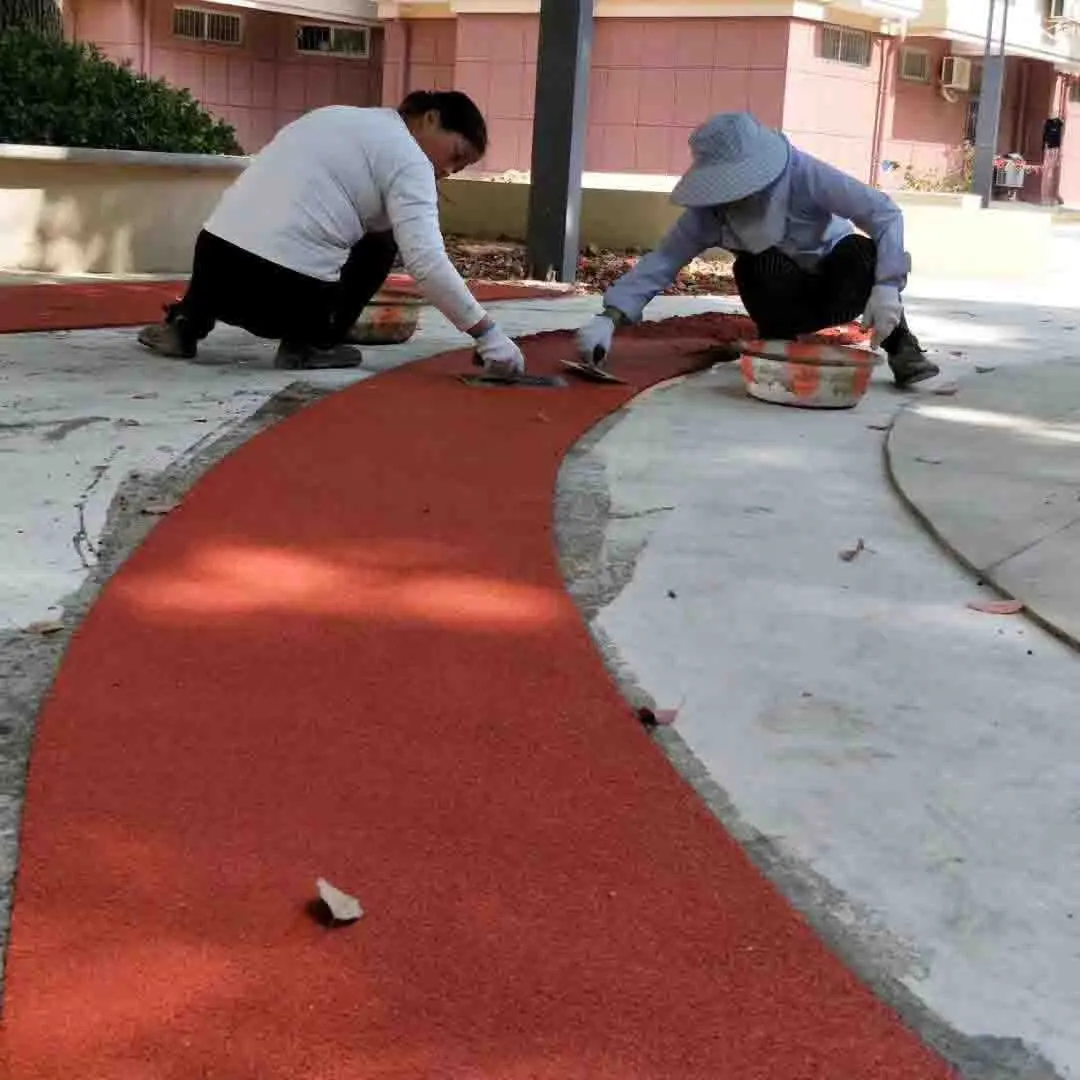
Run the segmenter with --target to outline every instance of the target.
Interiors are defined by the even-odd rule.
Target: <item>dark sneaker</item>
[[[940,368],[928,358],[914,335],[907,333],[901,339],[897,345],[888,355],[888,360],[894,376],[895,385],[899,388],[903,389],[932,378],[940,374]]]
[[[275,368],[282,370],[306,370],[355,368],[363,363],[363,353],[354,346],[343,344],[326,349],[322,349],[307,345],[296,344],[282,341],[279,346],[274,363]]]
[[[197,355],[197,347],[185,338],[176,322],[165,321],[142,328],[137,335],[137,342],[158,355],[171,358],[192,359]]]

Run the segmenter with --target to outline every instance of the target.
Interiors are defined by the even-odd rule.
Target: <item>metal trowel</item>
[[[458,376],[459,380],[467,385],[473,386],[499,388],[514,387],[553,388],[562,388],[567,386],[566,380],[558,376],[549,376],[522,374],[506,376],[482,371],[476,374],[462,374]],[[473,353],[473,366],[483,369],[483,362],[477,353]]]
[[[604,367],[605,353],[601,347],[594,348],[592,363],[588,363],[583,361],[565,360],[561,362],[563,368],[571,374],[591,382],[625,385],[626,380],[620,378],[607,371]]]

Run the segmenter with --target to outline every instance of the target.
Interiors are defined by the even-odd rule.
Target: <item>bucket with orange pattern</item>
[[[873,368],[882,361],[880,352],[862,346],[800,341],[752,340],[740,343],[740,369],[748,395],[759,400],[805,408],[852,408],[860,401],[868,388]]]

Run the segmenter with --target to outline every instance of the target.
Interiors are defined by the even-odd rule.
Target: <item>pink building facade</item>
[[[65,5],[66,28],[73,37],[95,43],[110,59],[129,62],[136,70],[187,89],[212,112],[235,126],[240,143],[249,153],[258,150],[282,126],[311,109],[333,103],[379,105],[382,93],[382,31],[376,27],[334,21],[317,14],[297,16],[260,9],[167,0],[70,0]],[[353,48],[349,54],[300,49],[299,31],[306,29],[307,45],[314,45],[327,29],[362,30],[361,40],[341,38]]]
[[[750,109],[764,122],[784,129],[797,144],[860,178],[887,187],[902,186],[908,173],[929,184],[959,169],[962,143],[973,135],[978,78],[967,91],[942,91],[941,65],[956,43],[941,36],[887,33],[881,19],[854,18],[844,25],[774,14],[663,17],[662,11],[692,9],[691,3],[658,4],[650,16],[612,14],[597,19],[592,59],[586,168],[594,172],[675,176],[688,162],[687,138],[697,123],[718,110]],[[97,43],[109,56],[189,90],[212,111],[233,124],[246,151],[255,152],[284,124],[309,109],[330,103],[395,104],[412,88],[460,89],[472,95],[488,116],[493,140],[484,171],[529,170],[539,18],[532,10],[491,13],[491,7],[537,9],[527,0],[465,0],[417,5],[408,14],[401,0],[318,0],[341,5],[331,9],[245,7],[172,0],[73,0],[64,7],[71,35]],[[1080,202],[1080,89],[1050,61],[1012,55],[1008,64],[999,150],[1040,160],[1042,124],[1059,110],[1067,118],[1060,191],[1067,202]],[[1037,196],[1038,178],[1031,178],[1026,195]],[[763,13],[785,5],[762,3]]]
[[[696,125],[715,111],[748,109],[766,123],[783,128],[798,145],[861,178],[889,188],[901,185],[907,171],[928,182],[959,170],[964,141],[973,135],[977,92],[942,95],[937,78],[950,43],[934,37],[899,38],[863,31],[844,61],[831,56],[830,24],[785,17],[753,16],[714,18],[602,18],[597,21],[592,63],[586,169],[596,172],[678,175],[688,163],[687,137]],[[383,99],[388,105],[418,87],[455,87],[471,94],[489,116],[493,145],[483,167],[490,171],[528,170],[530,161],[538,16],[509,14],[390,20],[385,25]],[[999,148],[1040,161],[1043,122],[1060,107],[1067,108],[1067,132],[1080,117],[1080,101],[1069,103],[1068,79],[1043,60],[1009,58]],[[1080,122],[1076,137],[1063,152],[1062,191],[1080,202]]]

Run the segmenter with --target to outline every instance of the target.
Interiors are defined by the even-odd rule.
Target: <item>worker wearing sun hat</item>
[[[897,386],[906,387],[939,374],[907,326],[901,295],[910,269],[901,210],[889,196],[792,146],[784,135],[761,124],[749,112],[719,113],[694,131],[689,141],[694,163],[672,192],[672,202],[687,208],[659,245],[612,285],[604,296],[604,311],[578,333],[578,351],[586,362],[602,363],[611,349],[616,326],[638,322],[646,305],[673,282],[685,264],[711,247],[728,250],[735,255],[733,274],[741,299],[763,338],[790,339],[861,317],[887,355]]]

